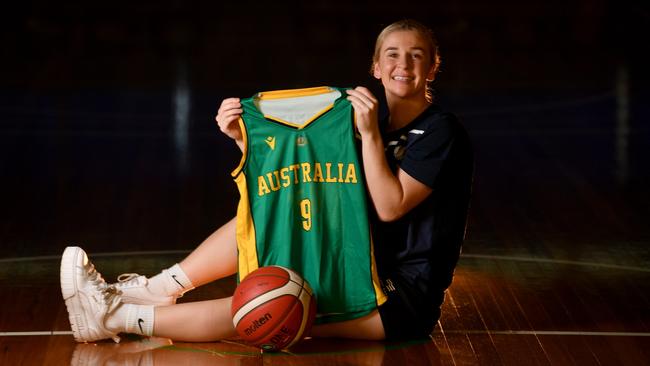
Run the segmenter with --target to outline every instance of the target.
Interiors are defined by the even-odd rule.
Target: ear
[[[436,68],[436,67],[437,66],[433,65],[430,70],[428,74],[427,75],[426,81],[431,82],[435,80]]]
[[[381,79],[381,74],[380,69],[378,63],[379,62],[374,62],[373,67],[373,76],[377,79]]]

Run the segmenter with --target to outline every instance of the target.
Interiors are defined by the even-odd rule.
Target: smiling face
[[[433,61],[432,51],[429,42],[415,30],[397,30],[385,35],[378,48],[373,65],[373,76],[381,81],[385,89],[387,99],[391,102],[394,98],[411,100],[418,99],[426,100],[427,82],[433,80],[437,66]]]

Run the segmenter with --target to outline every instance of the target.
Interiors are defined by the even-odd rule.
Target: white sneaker
[[[148,287],[148,280],[145,276],[134,273],[128,273],[118,276],[118,282],[110,285],[112,287],[116,288],[121,294],[121,299],[123,303],[160,306],[176,304],[177,296],[165,296],[152,293]]]
[[[75,340],[79,342],[87,342],[110,338],[118,343],[120,339],[116,333],[107,329],[104,324],[106,317],[114,311],[120,304],[120,296],[114,288],[107,285],[100,274],[95,270],[94,266],[89,260],[84,250],[78,247],[66,247],[61,260],[60,279],[62,293],[69,315],[69,319]]]

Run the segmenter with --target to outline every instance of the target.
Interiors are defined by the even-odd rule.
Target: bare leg
[[[207,238],[179,264],[194,286],[197,287],[215,280],[229,276],[236,273],[237,267],[236,221],[234,217]]]
[[[154,335],[169,338],[180,341],[192,341],[196,342],[209,341],[231,338],[236,336],[230,313],[232,297],[221,299],[155,307],[155,316]],[[236,273],[237,265],[236,222],[234,218],[212,234],[205,240],[179,264],[192,283],[196,287]],[[375,310],[367,316],[343,322],[333,323],[315,326],[312,330],[312,336],[319,337],[335,337],[370,340],[383,340],[385,336],[383,327],[379,313]]]
[[[200,342],[213,341],[236,337],[236,332],[232,323],[231,310],[232,297],[222,299],[194,302],[166,306],[156,307],[155,311],[154,336],[170,338],[177,341]]]
[[[383,325],[378,310],[374,311],[363,317],[351,320],[341,322],[318,325],[314,326],[312,330],[311,335],[315,337],[336,337],[353,339],[374,340],[381,340],[385,339],[385,335]]]
[[[213,341],[237,337],[236,332],[232,323],[231,310],[232,297],[203,301],[156,307],[155,311],[154,336],[165,337],[178,341],[199,342]],[[375,310],[367,316],[347,321],[314,326],[311,333],[312,337],[335,337],[368,340],[384,340],[385,336],[383,327],[379,313]]]

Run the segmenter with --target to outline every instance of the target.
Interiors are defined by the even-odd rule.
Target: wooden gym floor
[[[82,245],[106,279],[112,282],[119,273],[134,272],[151,275],[181,259],[201,240],[233,215],[238,194],[228,174],[237,161],[234,145],[219,135],[212,123],[214,98],[196,98],[191,127],[177,120],[160,123],[170,111],[160,111],[161,100],[169,100],[167,95],[30,95],[4,101],[9,117],[0,125],[0,163],[2,206],[0,210],[0,365],[181,365],[641,365],[650,363],[650,207],[648,164],[650,131],[636,122],[649,112],[638,109],[630,120],[622,120],[616,95],[607,93],[600,95],[559,97],[546,103],[509,98],[489,100],[484,108],[473,101],[449,101],[448,105],[462,117],[476,148],[476,177],[467,240],[439,322],[430,340],[398,343],[310,339],[286,353],[266,354],[233,342],[189,344],[157,338],[126,337],[122,343],[76,344],[72,338],[58,283],[59,257],[66,245]],[[229,277],[189,293],[182,301],[230,295],[235,282]]]

